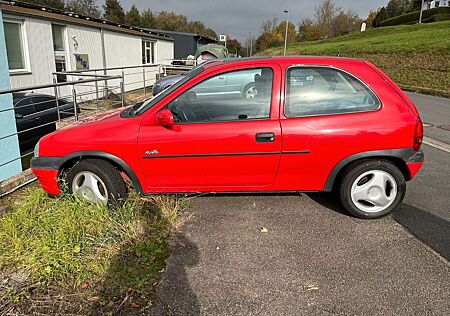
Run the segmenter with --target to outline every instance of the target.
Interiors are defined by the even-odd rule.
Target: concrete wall
[[[16,135],[5,138],[5,136],[16,133],[14,110],[1,111],[13,108],[12,98],[11,93],[7,95],[0,95],[0,154],[0,182],[10,177],[15,175],[21,171],[21,165],[19,149],[17,136]],[[0,8],[0,90],[10,89],[10,83],[7,58],[3,25],[2,11]]]

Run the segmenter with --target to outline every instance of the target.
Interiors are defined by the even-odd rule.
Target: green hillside
[[[292,55],[320,55],[353,57],[371,61],[384,71],[404,89],[413,91],[450,97],[450,21],[425,24],[405,25],[372,29],[362,33],[356,33],[326,40],[306,42],[299,42],[288,45],[287,54]],[[257,54],[269,56],[282,54],[283,47],[274,47]]]

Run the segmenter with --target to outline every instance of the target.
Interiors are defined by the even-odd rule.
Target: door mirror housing
[[[175,123],[174,120],[174,118],[172,113],[169,109],[165,109],[157,113],[156,118],[159,124],[162,126],[169,128],[173,127]]]

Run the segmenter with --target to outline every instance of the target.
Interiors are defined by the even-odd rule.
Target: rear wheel
[[[106,161],[99,159],[86,159],[78,163],[69,171],[67,176],[69,192],[81,197],[90,202],[107,206],[121,206],[127,197],[127,188],[125,183],[118,170],[113,165]]]
[[[375,160],[363,160],[352,165],[348,168],[343,176],[339,189],[339,194],[341,202],[348,212],[356,217],[369,219],[382,217],[392,212],[402,201],[404,197],[406,188],[406,183],[402,172],[392,163],[386,160],[379,159]]]

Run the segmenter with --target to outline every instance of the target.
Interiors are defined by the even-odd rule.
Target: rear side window
[[[43,111],[48,110],[52,108],[56,108],[56,104],[55,99],[51,97],[41,96],[34,97],[35,104],[37,107],[38,111]]]
[[[23,97],[25,98],[20,98],[14,99],[14,104],[15,112],[24,116],[33,114],[37,112],[37,110],[33,102],[33,101],[32,97]]]
[[[287,80],[285,110],[286,117],[293,117],[336,114],[371,111],[377,110],[380,106],[380,101],[372,91],[364,84],[359,80],[345,72],[334,68],[324,67],[294,67],[287,70]]]

